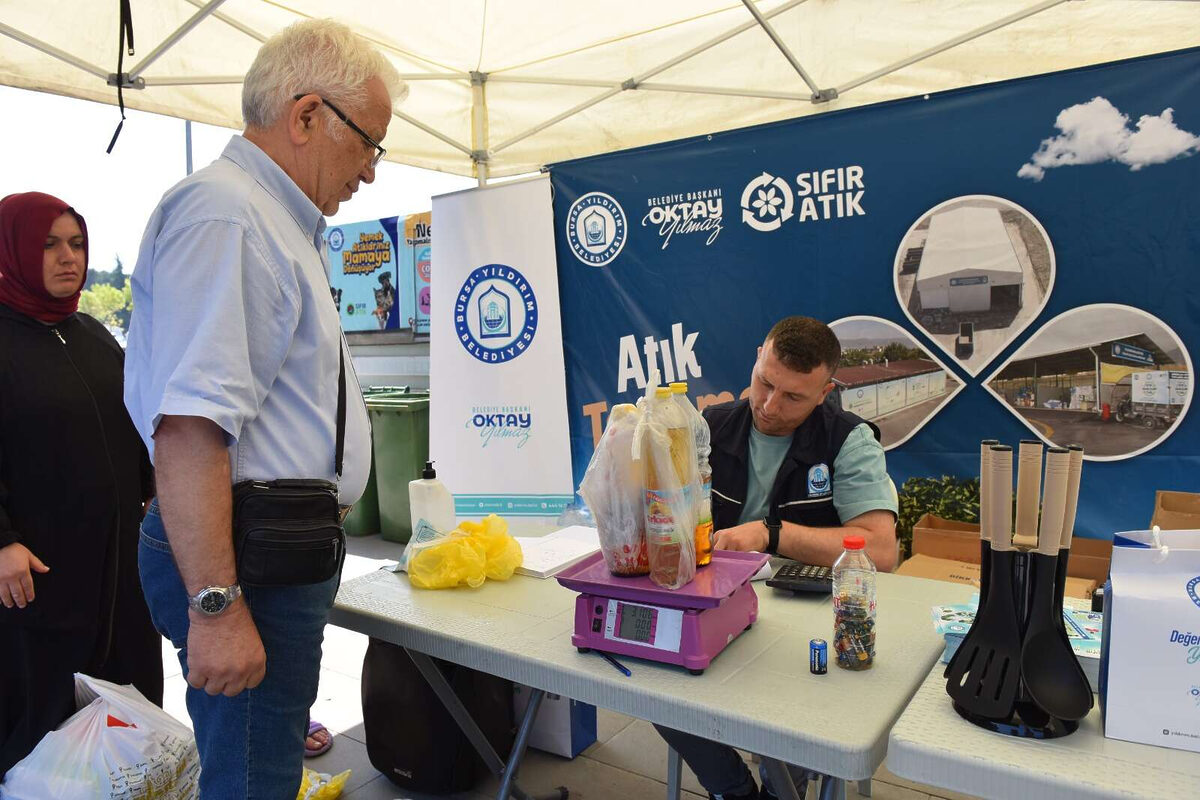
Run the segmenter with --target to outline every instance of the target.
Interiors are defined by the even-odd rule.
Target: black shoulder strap
[[[335,453],[335,472],[339,481],[342,473],[345,438],[346,412],[346,388],[344,354],[344,341],[339,333],[339,379],[337,409]]]

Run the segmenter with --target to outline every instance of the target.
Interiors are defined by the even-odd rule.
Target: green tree
[[[105,284],[98,284],[89,289],[83,290],[80,295],[79,310],[95,318],[106,326],[119,327],[125,330],[128,325],[128,313],[131,309],[131,290],[127,279],[122,289]]]

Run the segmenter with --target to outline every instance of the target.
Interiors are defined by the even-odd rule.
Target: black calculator
[[[766,581],[767,586],[798,592],[832,594],[832,572],[830,567],[809,565],[796,562],[788,562],[781,566],[772,577]]]

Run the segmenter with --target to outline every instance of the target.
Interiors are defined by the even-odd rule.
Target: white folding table
[[[921,783],[987,798],[1021,798],[1025,800],[1080,800],[1096,798],[1200,798],[1200,754],[1104,738],[1101,728],[1099,707],[1095,707],[1073,734],[1053,740],[1030,740],[990,732],[966,722],[954,710],[944,687],[943,664],[937,663],[891,732],[887,765],[894,774]]]
[[[429,660],[430,656],[487,672],[534,688],[534,699],[549,691],[761,754],[775,778],[783,763],[798,764],[834,777],[824,788],[824,795],[843,796],[845,780],[868,781],[886,756],[889,731],[943,649],[943,640],[932,631],[930,606],[967,600],[973,588],[890,574],[878,575],[877,664],[866,672],[846,672],[830,661],[828,675],[810,675],[808,645],[811,638],[832,639],[833,615],[829,596],[791,596],[756,583],[760,603],[758,621],[723,651],[701,677],[680,668],[636,659],[623,659],[633,674],[627,678],[595,653],[580,654],[571,643],[575,594],[551,580],[516,576],[505,582],[489,581],[478,589],[415,590],[405,575],[382,570],[342,585],[329,622],[406,648],[436,689],[441,673]],[[524,796],[512,783],[532,714],[523,723],[507,767],[494,753],[482,752],[490,767],[503,777],[499,797]],[[477,729],[467,733],[480,751],[492,750]],[[672,760],[668,784],[677,788],[678,760]],[[439,694],[453,712],[456,698]]]

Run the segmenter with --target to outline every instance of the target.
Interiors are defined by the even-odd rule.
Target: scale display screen
[[[597,614],[604,610],[604,637],[611,640],[648,646],[656,649],[679,652],[682,634],[684,612],[680,609],[675,609],[608,599],[604,607],[597,606]]]
[[[621,603],[618,610],[619,626],[617,634],[620,638],[647,643],[653,639],[653,626],[656,614],[655,609]]]

